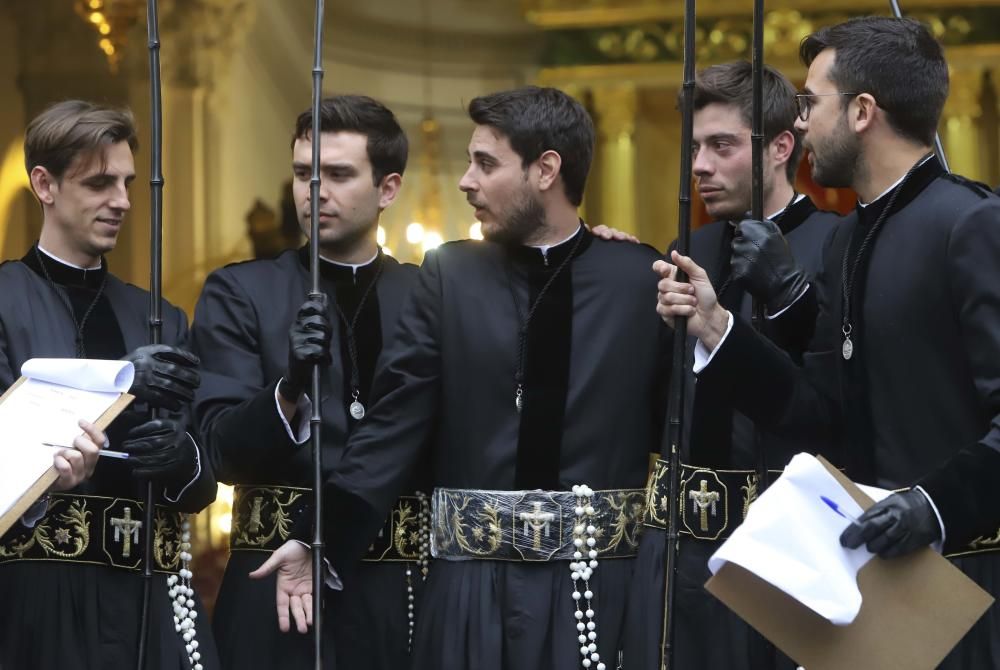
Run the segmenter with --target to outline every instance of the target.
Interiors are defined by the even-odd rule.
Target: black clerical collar
[[[775,221],[784,235],[788,234],[796,228],[818,209],[808,196],[803,195],[798,198],[789,206],[776,215]]]
[[[900,184],[884,193],[871,203],[863,206],[860,202],[855,206],[859,222],[863,225],[870,225],[877,220],[892,199],[892,195],[897,189],[901,189],[893,204],[893,208],[889,215],[901,210],[926,188],[933,181],[946,173],[936,155],[932,155],[915,168],[905,183]]]
[[[378,247],[375,255],[367,262],[360,264],[344,264],[320,257],[320,272],[322,277],[328,280],[336,282],[346,282],[358,284],[366,284],[377,274],[378,268],[384,261],[382,248]],[[307,244],[299,249],[300,263],[308,270],[310,266],[310,248]]]
[[[575,250],[575,255],[579,256],[590,244],[592,237],[581,221],[577,231],[568,238],[554,245],[534,246],[515,245],[510,247],[511,254],[514,259],[532,266],[557,267]],[[579,241],[581,235],[585,237]]]
[[[26,265],[42,278],[46,278],[46,271],[52,282],[59,285],[91,289],[96,291],[102,284],[107,273],[107,264],[103,256],[99,267],[91,269],[80,268],[69,264],[40,249],[36,243],[20,261]],[[44,267],[40,263],[44,263]]]

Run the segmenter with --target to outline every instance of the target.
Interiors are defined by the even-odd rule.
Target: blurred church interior
[[[683,0],[327,0],[324,51],[324,92],[363,93],[379,99],[396,112],[412,143],[402,196],[382,217],[378,241],[398,259],[418,263],[426,250],[448,240],[480,236],[477,224],[457,185],[467,163],[465,150],[472,127],[463,108],[475,95],[531,83],[560,87],[585,103],[598,128],[598,146],[582,212],[588,222],[622,229],[663,250],[676,235],[679,126],[675,101],[681,78]],[[310,104],[313,26],[312,0],[160,0],[164,136],[164,295],[191,313],[206,274],[222,264],[271,255],[302,243],[290,198],[290,140],[296,116]],[[140,146],[131,211],[109,265],[118,276],[142,286],[149,286],[149,81],[144,0],[4,0],[0,5],[0,243],[3,259],[19,258],[37,237],[41,218],[24,173],[22,144],[25,123],[54,100],[79,97],[132,107],[140,128]],[[946,47],[952,85],[940,132],[952,170],[996,187],[1000,180],[1000,123],[995,77],[1000,66],[1000,0],[903,0],[907,14],[928,24]],[[863,14],[889,14],[888,2],[869,0],[774,0],[766,3],[765,59],[800,85],[806,73],[796,58],[799,40],[820,26]],[[750,57],[751,1],[711,0],[698,3],[697,66]],[[198,517],[195,568],[206,600],[211,602],[227,552],[231,491],[221,486],[218,501]],[[828,208],[844,211],[854,205],[853,194],[818,188],[801,169],[798,186]]]

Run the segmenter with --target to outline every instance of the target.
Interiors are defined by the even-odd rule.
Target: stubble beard
[[[819,154],[813,153],[812,176],[815,182],[821,186],[829,188],[848,188],[853,184],[857,168],[860,151],[860,141],[857,136],[850,132],[847,126],[846,115],[843,115],[838,125],[835,132],[825,143],[822,150],[822,160]]]
[[[505,244],[527,244],[545,225],[545,213],[540,201],[527,191],[522,191],[520,196],[501,217],[498,217],[497,225],[483,230],[484,238],[488,240]]]

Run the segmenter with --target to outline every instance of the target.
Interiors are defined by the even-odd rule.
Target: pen
[[[117,451],[106,449],[101,449],[98,454],[100,456],[122,459],[127,459],[130,455],[126,452]],[[42,445],[51,447],[67,449],[76,449],[72,446],[46,442],[42,442]]]
[[[827,505],[836,513],[851,522],[852,524],[859,525],[858,518],[842,509],[836,502],[825,496],[820,496],[821,500]]]

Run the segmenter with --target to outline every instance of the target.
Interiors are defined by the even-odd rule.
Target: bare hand
[[[55,454],[53,464],[59,476],[49,490],[55,491],[63,491],[73,489],[91,476],[95,470],[101,445],[105,445],[107,441],[105,433],[89,422],[81,420],[77,423],[85,432],[74,439],[72,449],[64,449]]]
[[[256,570],[248,575],[254,579],[261,579],[277,571],[276,600],[279,629],[283,632],[290,631],[290,618],[294,618],[297,631],[304,634],[313,623],[312,563],[309,549],[299,542],[290,540],[279,548]]]
[[[658,283],[657,312],[669,326],[673,327],[675,317],[682,316],[687,318],[688,334],[697,337],[712,351],[718,343],[728,327],[729,314],[719,303],[714,289],[706,272],[689,257],[680,255],[675,249],[670,257],[676,265],[660,260],[653,263],[653,270],[662,277]],[[688,282],[679,282],[675,280],[678,267],[688,274]]]
[[[592,234],[604,240],[625,241],[636,243],[640,242],[638,238],[630,234],[620,230],[603,225],[599,225],[591,229]]]

